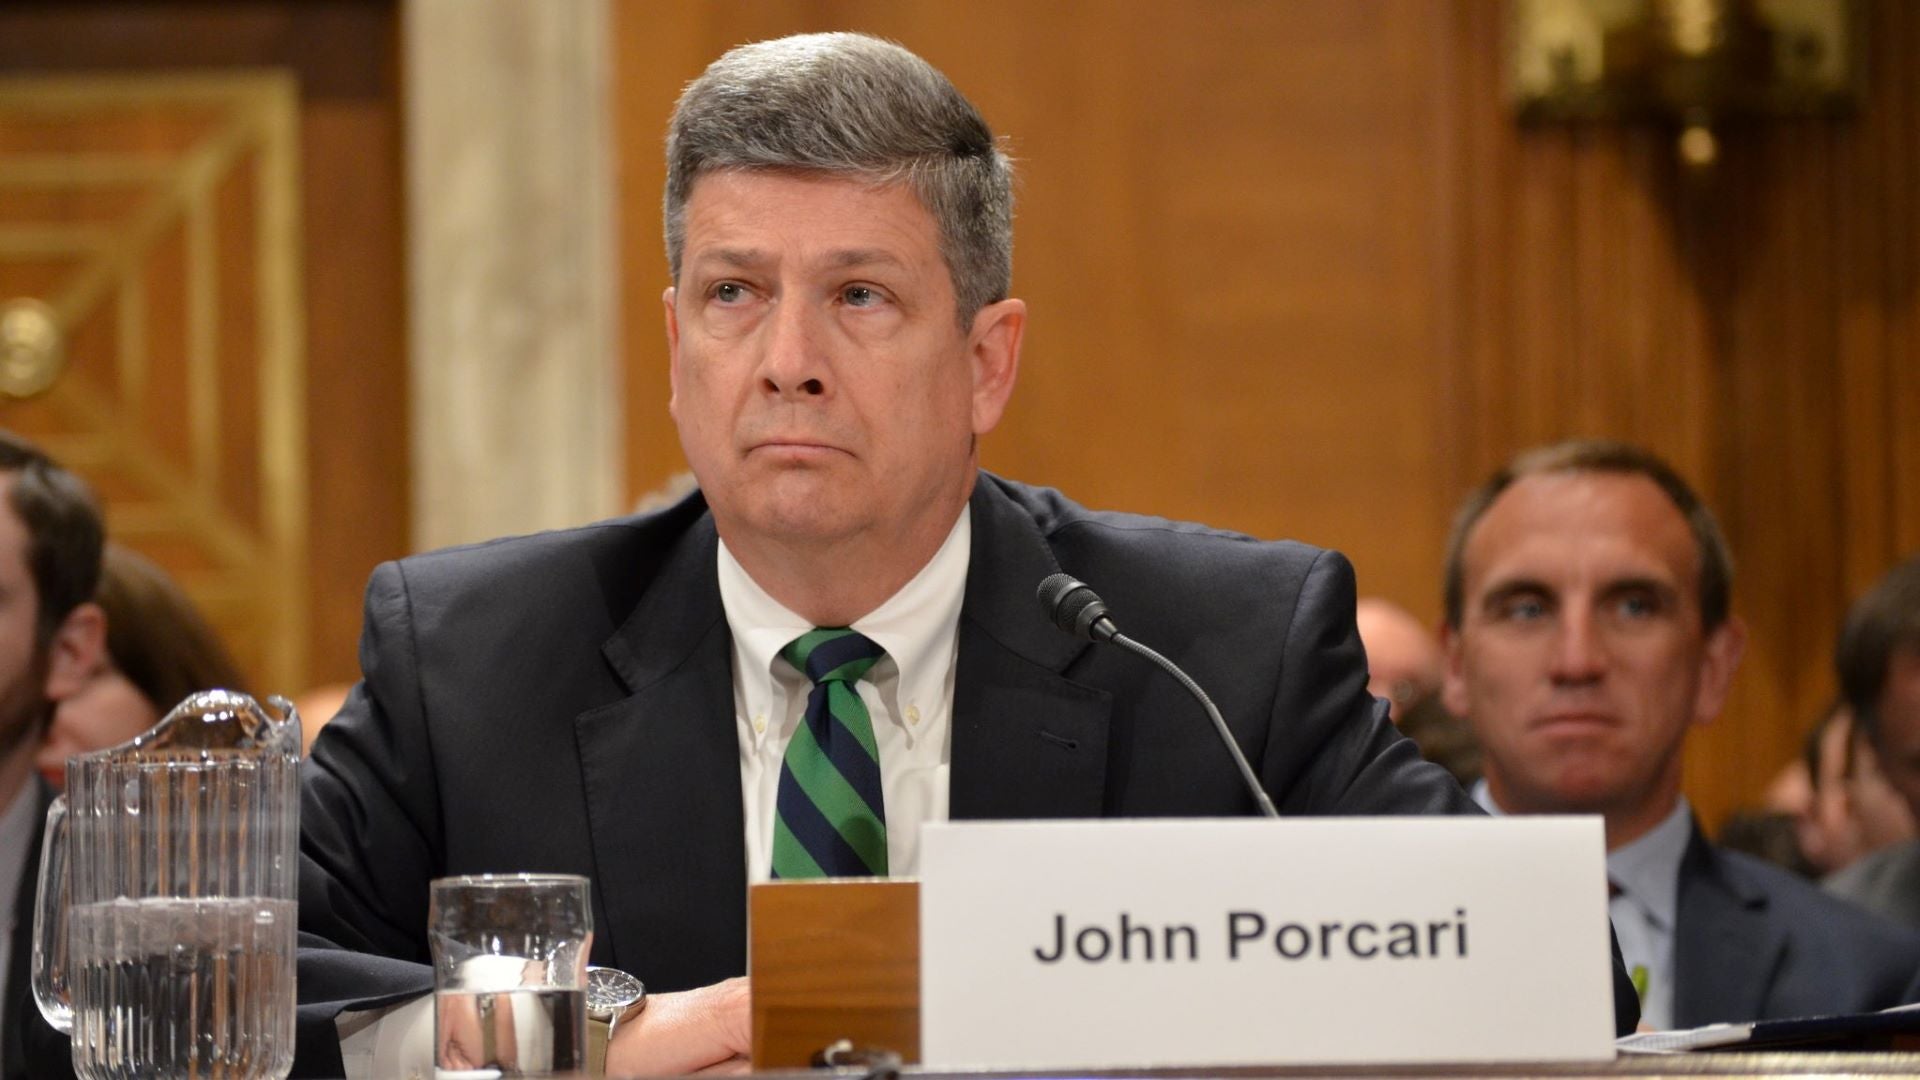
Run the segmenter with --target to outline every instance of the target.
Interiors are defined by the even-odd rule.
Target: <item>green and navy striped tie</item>
[[[784,755],[777,793],[771,876],[781,879],[888,875],[885,814],[878,754],[872,723],[855,685],[885,653],[876,643],[847,628],[821,628],[806,633],[785,647],[780,654],[814,683],[800,723]]]

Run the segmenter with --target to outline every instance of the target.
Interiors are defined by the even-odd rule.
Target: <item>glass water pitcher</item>
[[[67,791],[50,806],[39,878],[31,985],[43,1016],[72,1039],[74,1069],[79,1078],[285,1078],[293,1060],[300,722],[290,702],[274,696],[265,708],[246,694],[217,690],[193,694],[147,732],[120,746],[74,756],[66,765]]]

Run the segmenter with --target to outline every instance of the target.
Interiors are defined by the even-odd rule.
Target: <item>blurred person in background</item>
[[[1792,759],[1775,774],[1761,794],[1760,807],[1767,812],[1782,814],[1797,820],[1810,815],[1814,796],[1813,773],[1826,723],[1823,718],[1803,739],[1801,754]]]
[[[187,595],[164,570],[140,554],[115,543],[106,544],[95,602],[106,616],[106,648],[93,659],[80,685],[56,704],[46,736],[34,761],[40,772],[55,789],[64,788],[66,759],[71,755],[120,744],[147,730],[191,692],[219,688],[247,692],[246,680],[219,637]]]
[[[103,530],[99,508],[87,486],[33,445],[8,432],[0,431],[0,608],[0,910],[11,918],[11,932],[0,936],[0,1076],[8,1080],[29,1075],[19,1020],[30,1014],[29,972],[38,854],[50,792],[34,773],[35,754],[54,706],[80,692],[105,649],[105,617],[93,599],[100,571]]]
[[[1481,778],[1480,749],[1469,724],[1448,710],[1439,695],[1445,659],[1438,638],[1408,610],[1382,597],[1364,597],[1356,602],[1356,625],[1368,660],[1368,693],[1388,703],[1390,718],[1419,748],[1423,757],[1443,767],[1467,788]]]
[[[1807,739],[1798,770],[1809,778],[1804,801],[1797,809],[1783,805],[1778,808],[1793,813],[1798,846],[1818,877],[1840,872],[1863,857],[1916,837],[1915,822],[1911,809],[1886,780],[1873,747],[1853,721],[1853,713],[1843,700],[1834,702]]]
[[[1379,597],[1363,597],[1356,602],[1355,622],[1368,660],[1368,693],[1389,703],[1390,717],[1398,724],[1412,703],[1439,690],[1443,656],[1434,634],[1405,608]]]
[[[1899,846],[1920,837],[1920,818],[1888,778],[1880,753],[1861,725],[1853,721],[1849,711],[1847,753],[1842,778],[1849,808],[1858,828],[1860,858]]]
[[[1785,812],[1763,808],[1742,808],[1729,813],[1713,842],[1725,850],[1746,854],[1775,865],[1801,878],[1811,880],[1820,876],[1817,867],[1807,858],[1799,843],[1799,819]]]
[[[1423,694],[1407,707],[1397,721],[1400,731],[1415,742],[1424,758],[1444,768],[1465,788],[1470,789],[1483,778],[1481,748],[1470,724],[1449,711],[1440,693],[1436,691]]]
[[[1890,571],[1853,605],[1845,621],[1836,649],[1836,668],[1844,699],[1852,711],[1862,747],[1873,751],[1874,758],[1860,762],[1860,771],[1873,770],[1867,781],[1882,775],[1914,815],[1920,818],[1920,558],[1912,558]],[[1909,840],[1867,855],[1829,878],[1825,884],[1830,892],[1909,926],[1920,926],[1920,840]]]

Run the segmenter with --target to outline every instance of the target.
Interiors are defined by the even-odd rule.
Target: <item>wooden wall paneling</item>
[[[671,106],[683,84],[700,69],[690,66],[700,47],[704,8],[698,5],[617,3],[612,7],[614,116],[618,179],[619,246],[623,352],[629,362],[624,394],[626,423],[625,468],[630,501],[650,491],[685,465],[668,411],[669,392],[660,293],[670,282],[664,258],[660,201],[665,181],[662,143]]]
[[[263,498],[259,450],[262,443],[260,371],[249,360],[260,352],[263,319],[260,276],[265,272],[259,260],[257,187],[263,182],[255,162],[245,162],[221,183],[208,216],[210,260],[214,266],[212,308],[219,320],[209,331],[215,364],[211,379],[220,392],[216,423],[224,437],[216,448],[219,458],[212,470],[217,499],[251,527],[266,528],[270,519]]]
[[[1496,220],[1510,199],[1512,175],[1497,147],[1503,131],[1481,119],[1493,106],[1482,100],[1482,88],[1497,82],[1499,53],[1477,47],[1487,34],[1499,32],[1492,5],[1455,5],[1443,51],[1452,61],[1441,97],[1453,104],[1445,119],[1457,150],[1449,159],[1451,198],[1446,204],[1456,220],[1446,236],[1453,259],[1439,264],[1435,286],[1453,301],[1439,306],[1451,310],[1455,335],[1447,350],[1455,392],[1450,396],[1456,452],[1450,494],[1457,500],[1495,465],[1499,447],[1512,440],[1505,426],[1513,411],[1506,406],[1513,381],[1489,376],[1502,368],[1507,345],[1503,332],[1510,323],[1500,302],[1507,293],[1509,220]]]
[[[1793,756],[1829,679],[1824,677],[1838,595],[1836,511],[1828,497],[1835,458],[1832,397],[1831,330],[1833,262],[1822,214],[1806,210],[1831,204],[1824,129],[1802,126],[1729,131],[1723,140],[1725,159],[1713,180],[1719,213],[1702,212],[1711,227],[1709,281],[1718,407],[1704,418],[1714,423],[1718,448],[1712,498],[1737,559],[1736,606],[1752,631],[1741,676],[1723,719],[1694,740],[1694,757],[1706,772],[1693,784],[1698,800],[1725,806],[1752,798],[1766,775]]]
[[[1171,179],[1144,162],[1180,150],[1163,144],[1139,104],[1165,92],[1170,66],[1191,62],[1191,49],[1177,46],[1165,57],[1143,56],[1124,18],[1086,20],[1083,11],[1062,5],[1009,51],[1010,66],[992,79],[983,71],[976,103],[1008,142],[1018,170],[1014,291],[1032,304],[1020,382],[1008,416],[982,447],[990,468],[1072,489],[1077,497],[1110,507],[1127,505],[1122,485],[1130,480],[1159,489],[1183,476],[1197,488],[1211,483],[1233,461],[1208,461],[1175,434],[1204,403],[1180,393],[1141,393],[1142,387],[1172,388],[1198,376],[1179,340],[1174,312],[1188,300],[1232,302],[1212,291],[1233,276],[1226,268],[1195,281],[1175,257],[1153,261],[1187,232],[1209,226],[1144,209],[1169,204]],[[1115,469],[1105,478],[1061,476],[1073,460],[1096,446],[1112,448]],[[1049,49],[1047,42],[1073,41],[1071,50]]]
[[[1839,456],[1845,466],[1834,479],[1840,520],[1845,523],[1838,567],[1849,601],[1886,570],[1886,552],[1897,545],[1896,502],[1888,498],[1897,472],[1895,368],[1887,364],[1894,332],[1898,268],[1903,246],[1890,239],[1903,234],[1901,212],[1911,201],[1899,197],[1895,171],[1887,167],[1902,130],[1916,119],[1905,106],[1915,87],[1907,86],[1902,64],[1875,77],[1881,88],[1855,122],[1856,131],[1840,143],[1840,194],[1824,215],[1839,244],[1840,311],[1835,344],[1840,401]],[[1874,40],[1899,40],[1894,25],[1905,5],[1882,5],[1875,13],[1880,32]],[[1878,70],[1889,60],[1878,48],[1868,58]]]
[[[1754,628],[1748,661],[1723,721],[1697,734],[1689,753],[1689,791],[1710,822],[1755,796],[1770,774],[1797,751],[1800,734],[1830,690],[1831,633],[1846,598],[1883,570],[1899,542],[1916,460],[1910,439],[1920,399],[1911,326],[1914,192],[1909,163],[1915,137],[1911,77],[1904,64],[1920,28],[1910,11],[1879,9],[1869,110],[1851,125],[1783,124],[1723,130],[1724,159],[1711,178],[1697,184],[1681,174],[1666,134],[1606,127],[1518,129],[1498,104],[1498,66],[1484,60],[1462,62],[1452,92],[1463,99],[1463,181],[1476,185],[1453,288],[1468,312],[1462,358],[1472,479],[1525,445],[1574,434],[1608,434],[1640,441],[1667,456],[1693,480],[1723,519],[1741,571],[1735,604]],[[1500,49],[1498,13],[1475,4],[1455,22],[1454,48],[1493,57]]]
[[[1889,311],[1888,366],[1894,458],[1887,495],[1895,507],[1893,548],[1886,561],[1920,555],[1920,195],[1920,108],[1920,77],[1911,61],[1920,42],[1920,13],[1910,5],[1883,4],[1876,7],[1882,33],[1875,41],[1873,60],[1881,89],[1873,104],[1885,114],[1876,126],[1885,174],[1885,295]]]
[[[1742,184],[1714,221],[1722,291],[1713,304],[1721,329],[1720,377],[1728,402],[1722,463],[1732,508],[1729,532],[1744,563],[1746,608],[1757,645],[1731,714],[1759,721],[1743,727],[1746,741],[1714,740],[1730,797],[1752,798],[1760,775],[1790,755],[1813,716],[1834,691],[1830,660],[1834,630],[1847,602],[1898,556],[1901,540],[1896,518],[1919,461],[1910,440],[1920,387],[1909,381],[1918,349],[1892,329],[1913,317],[1914,186],[1900,149],[1914,143],[1913,85],[1906,68],[1920,28],[1903,5],[1875,8],[1871,91],[1863,114],[1842,126],[1782,124],[1729,142]]]
[[[396,73],[389,67],[386,80],[339,99],[308,100],[302,113],[303,229],[306,239],[312,523],[313,684],[357,679],[357,651],[365,586],[375,564],[409,552],[408,403],[401,127]],[[384,9],[384,22],[365,29],[380,36],[366,43],[396,65],[392,9]]]
[[[300,83],[300,231],[304,237],[307,446],[311,561],[304,578],[311,653],[298,683],[353,679],[363,586],[374,563],[407,551],[406,387],[396,7],[388,0],[306,0],[175,2],[37,0],[9,5],[0,15],[0,72],[19,74],[287,67]],[[177,274],[159,270],[129,303],[160,319],[150,349],[177,350],[187,329],[169,320]],[[180,403],[182,388],[162,383],[144,413],[175,456],[187,450],[166,420]],[[124,144],[161,152],[179,141],[179,132],[151,120],[138,131],[104,133]],[[193,568],[181,551],[148,545],[150,555],[189,577]],[[226,493],[249,505],[249,478],[228,468],[222,472]],[[243,654],[252,628],[230,620],[219,625]],[[238,610],[234,605],[202,591],[209,609]],[[144,358],[147,369],[162,369],[170,362],[165,353]],[[242,333],[237,321],[220,329],[222,335]],[[222,275],[222,296],[239,278]],[[297,693],[300,685],[277,685],[266,689]],[[223,267],[238,254],[223,247]]]

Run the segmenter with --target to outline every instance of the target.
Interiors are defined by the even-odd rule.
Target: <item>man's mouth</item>
[[[1531,726],[1534,730],[1571,733],[1609,729],[1618,725],[1613,715],[1593,710],[1562,710],[1546,714],[1536,719]]]
[[[783,459],[806,460],[842,455],[847,452],[835,446],[821,441],[797,438],[792,439],[778,438],[764,440],[754,443],[749,450],[749,455],[765,455]]]

